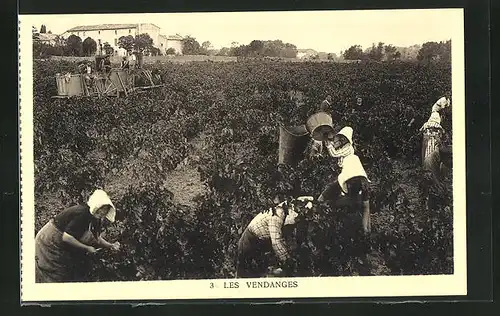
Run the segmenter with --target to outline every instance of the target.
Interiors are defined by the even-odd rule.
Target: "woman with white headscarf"
[[[436,101],[432,107],[430,116],[420,129],[423,135],[422,142],[422,167],[426,170],[432,172],[435,179],[439,182],[443,180],[443,170],[445,164],[451,167],[451,157],[452,153],[451,146],[444,146],[444,139],[446,135],[445,131],[441,124],[442,121],[440,111],[450,107],[450,101],[448,97],[443,97]]]
[[[362,227],[365,234],[371,233],[371,228],[369,190],[369,180],[366,172],[359,158],[355,153],[352,137],[353,131],[352,127],[346,126],[337,133],[330,142],[329,140],[326,146],[330,155],[338,160],[338,165],[342,169],[336,180],[328,184],[319,197],[317,202],[338,202],[341,197],[347,197],[350,203],[350,206],[362,212]]]
[[[78,267],[81,262],[81,254],[95,254],[99,248],[109,248],[117,251],[121,245],[117,242],[113,243],[107,242],[101,235],[102,220],[106,219],[111,222],[115,221],[116,210],[107,193],[102,190],[96,190],[85,204],[81,204],[70,207],[55,216],[37,233],[35,241],[36,279],[36,283],[69,282],[80,281],[82,276],[78,276]]]

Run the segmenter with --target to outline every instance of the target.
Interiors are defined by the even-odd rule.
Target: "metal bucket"
[[[307,147],[310,140],[307,129],[305,125],[300,125],[302,126],[288,127],[280,126],[279,145],[279,151],[278,160],[279,164],[285,164],[294,166],[301,160],[305,157],[305,150]]]
[[[69,82],[67,86],[68,96],[78,96],[83,95],[83,82],[82,84],[83,79],[81,75],[76,75],[72,74],[70,78]]]
[[[59,96],[66,96],[68,95],[67,86],[65,80],[65,76],[58,73],[57,72],[56,76],[57,92]]]
[[[317,141],[324,141],[328,139],[328,135],[334,131],[333,125],[333,121],[332,117],[327,113],[323,112],[319,112],[310,116],[307,121],[306,124],[307,131],[310,133],[312,138]]]

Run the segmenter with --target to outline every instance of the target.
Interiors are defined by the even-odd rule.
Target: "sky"
[[[255,12],[188,13],[122,14],[89,14],[67,15],[37,15],[29,16],[29,20],[38,30],[43,23],[52,33],[60,34],[73,27],[83,25],[124,23],[153,23],[161,28],[161,34],[168,35],[177,34],[194,36],[200,44],[205,41],[210,41],[214,48],[230,47],[232,42],[247,44],[254,40],[271,40],[278,39],[295,45],[300,49],[313,49],[317,51],[337,53],[359,43],[364,49],[370,47],[372,43],[382,42],[399,46],[409,46],[430,41],[442,41],[451,39],[456,21],[462,18],[462,9],[427,9],[425,10],[382,10],[334,11]]]

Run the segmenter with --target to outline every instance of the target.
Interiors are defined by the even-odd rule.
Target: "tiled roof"
[[[83,31],[106,30],[125,29],[135,28],[138,27],[138,24],[101,24],[97,25],[93,25],[81,26],[74,27],[68,30],[67,32]]]

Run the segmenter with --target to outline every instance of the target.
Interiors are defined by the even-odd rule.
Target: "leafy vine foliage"
[[[275,196],[319,195],[325,185],[336,177],[339,171],[334,159],[326,157],[303,160],[298,166],[277,172],[279,124],[301,125],[328,93],[332,95],[334,124],[340,127],[348,124],[354,128],[355,146],[371,180],[372,235],[366,239],[360,232],[360,214],[325,206],[317,207],[306,225],[291,232],[289,237],[298,265],[297,276],[409,274],[453,273],[451,180],[438,191],[428,184],[425,173],[420,170],[420,124],[426,121],[431,104],[452,86],[450,63],[425,65],[407,62],[354,64],[263,62],[155,64],[147,66],[159,71],[166,85],[159,90],[118,98],[50,99],[56,92],[54,75],[75,70],[75,63],[44,61],[34,64],[34,139],[36,218],[37,231],[52,216],[73,203],[83,202],[92,190],[99,186],[110,192],[118,210],[116,223],[106,228],[110,240],[118,239],[124,247],[117,253],[105,252],[94,257],[88,276],[89,281],[221,278],[234,276],[237,241],[244,228],[257,213],[273,205]],[[196,198],[193,207],[174,202],[167,175],[193,151],[193,141],[203,136],[203,146],[194,163],[207,190]],[[425,206],[429,195],[437,201],[432,209]],[[451,132],[451,116],[444,119],[444,127]],[[363,106],[356,106],[357,97],[363,98]],[[413,127],[406,126],[412,119],[416,122]]]

